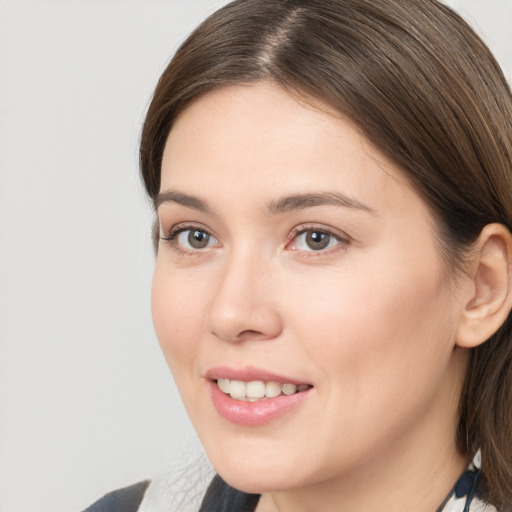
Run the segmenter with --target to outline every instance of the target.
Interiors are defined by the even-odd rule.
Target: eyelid
[[[300,235],[307,232],[315,231],[323,233],[332,237],[339,242],[336,246],[316,251],[312,250],[308,251],[300,249],[290,249],[295,251],[305,253],[309,256],[318,256],[325,255],[338,250],[342,247],[346,247],[351,241],[349,236],[339,230],[320,224],[306,224],[308,223],[299,225],[292,229],[292,230],[288,236],[288,240],[284,248],[289,248],[290,244]]]
[[[199,223],[193,222],[182,222],[171,226],[167,236],[159,235],[160,240],[165,241],[166,243],[171,249],[179,254],[186,255],[193,255],[204,254],[207,250],[213,248],[210,246],[200,249],[187,248],[180,245],[177,239],[181,233],[192,230],[198,230],[206,233],[216,242],[215,246],[220,246],[218,239],[209,228]]]
[[[168,231],[167,239],[176,237],[179,233],[188,230],[195,229],[200,230],[206,232],[210,234],[210,230],[205,226],[199,223],[193,222],[181,222],[176,224],[172,225]]]

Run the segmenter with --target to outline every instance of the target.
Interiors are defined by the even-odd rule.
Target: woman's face
[[[398,457],[406,468],[418,458],[454,449],[458,399],[465,362],[453,339],[462,307],[458,289],[447,278],[428,208],[402,176],[347,120],[301,103],[275,85],[261,84],[223,88],[205,95],[181,115],[171,131],[164,152],[158,212],[161,236],[152,290],[152,305],[156,332],[192,422],[216,470],[232,485],[251,492],[291,489],[345,478],[387,466]]]

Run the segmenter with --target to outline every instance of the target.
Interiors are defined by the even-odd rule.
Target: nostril
[[[263,336],[263,333],[260,332],[255,330],[245,330],[240,333],[237,336],[238,339],[241,339],[253,337],[259,337]]]

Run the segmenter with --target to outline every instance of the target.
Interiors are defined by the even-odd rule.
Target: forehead
[[[278,86],[266,83],[221,88],[202,96],[178,117],[168,138],[163,155],[161,190],[200,186],[203,195],[213,191],[216,199],[222,198],[224,187],[230,192],[229,202],[250,192],[252,196],[263,195],[267,201],[279,193],[292,194],[336,188],[343,193],[354,196],[364,195],[367,200],[388,199],[395,202],[399,196],[414,194],[403,175],[370,143],[350,121],[325,106],[301,101]]]
[[[293,96],[279,86],[264,82],[219,88],[200,97],[178,116],[169,135],[164,151],[163,170],[171,163],[184,156],[192,160],[207,155],[221,160],[220,150],[232,162],[236,159],[244,162],[245,166],[262,162],[272,154],[272,166],[276,171],[281,164],[288,164],[313,151],[316,159],[321,160],[326,150],[334,146],[353,157],[358,152],[379,161],[383,168],[392,168],[386,160],[359,131],[355,125],[328,106],[313,100]],[[274,159],[279,153],[283,157],[278,160]],[[350,147],[358,151],[349,151]]]

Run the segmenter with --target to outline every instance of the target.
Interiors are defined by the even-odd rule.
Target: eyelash
[[[200,255],[203,251],[200,249],[186,248],[181,244],[179,242],[178,237],[183,233],[190,231],[199,231],[206,234],[216,240],[216,238],[203,226],[199,224],[183,223],[171,227],[167,236],[160,236],[160,240],[164,241],[172,250],[180,255],[193,256]]]
[[[324,256],[336,252],[342,248],[344,248],[349,245],[350,241],[346,235],[343,235],[339,232],[328,228],[324,226],[307,224],[303,224],[296,227],[292,230],[288,238],[287,246],[291,243],[297,240],[299,236],[308,233],[317,233],[325,235],[335,240],[337,243],[332,247],[316,251],[314,250],[307,250],[295,249],[296,251],[300,251],[308,257],[313,257]]]
[[[312,225],[307,225],[303,224],[296,227],[290,232],[285,248],[298,239],[299,236],[308,233],[317,233],[322,234],[334,239],[337,242],[335,246],[317,251],[313,250],[291,249],[302,253],[309,257],[314,257],[329,254],[340,249],[339,245],[346,247],[350,242],[348,238],[333,230],[329,229],[324,226]],[[171,228],[167,237],[161,236],[160,239],[166,243],[174,251],[181,255],[199,255],[205,251],[199,248],[193,249],[184,248],[179,242],[178,238],[182,233],[193,230],[203,232],[216,241],[217,239],[203,226],[199,224],[177,224]]]

